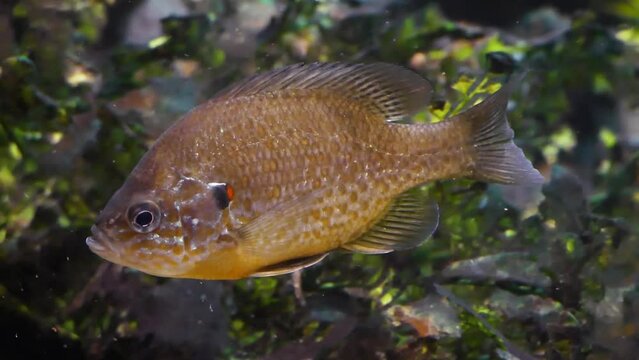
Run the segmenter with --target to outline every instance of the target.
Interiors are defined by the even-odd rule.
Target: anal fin
[[[298,270],[315,265],[324,259],[329,253],[322,253],[324,254],[315,255],[306,257],[296,258],[288,260],[261,268],[261,269],[251,275],[251,277],[265,277],[281,275],[291,273]]]
[[[408,249],[418,246],[430,237],[437,228],[439,219],[439,211],[436,203],[428,200],[426,195],[418,188],[413,188],[401,194],[391,202],[382,218],[370,228],[367,232],[357,239],[343,245],[342,248],[350,251],[368,254],[379,254]]]

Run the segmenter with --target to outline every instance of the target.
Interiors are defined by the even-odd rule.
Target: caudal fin
[[[517,76],[512,79],[499,90],[477,105],[459,116],[470,123],[474,156],[472,177],[484,181],[508,184],[522,184],[541,183],[545,178],[534,168],[521,149],[513,143],[514,133],[508,123],[506,113],[509,96],[517,83],[521,80],[522,76]]]

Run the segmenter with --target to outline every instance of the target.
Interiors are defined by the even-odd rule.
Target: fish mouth
[[[112,244],[113,243],[110,237],[101,229],[94,224],[91,229],[92,236],[86,237],[86,243],[90,250],[99,255],[103,257],[107,254],[119,255],[119,253]]]

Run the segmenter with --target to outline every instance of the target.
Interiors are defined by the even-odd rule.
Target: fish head
[[[135,179],[129,179],[113,196],[100,214],[91,230],[92,235],[85,240],[92,251],[107,260],[117,264],[130,267],[152,275],[171,277],[183,277],[200,261],[208,256],[210,252],[230,245],[226,223],[223,219],[223,214],[232,196],[232,189],[223,183],[209,183],[188,177],[180,177],[168,185],[154,188]]]

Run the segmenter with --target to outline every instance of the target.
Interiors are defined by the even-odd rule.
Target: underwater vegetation
[[[164,0],[11,0],[0,3],[0,341],[5,359],[212,359],[331,359],[502,358],[589,359],[632,358],[639,348],[639,4],[636,0],[591,1],[527,0],[464,1],[368,0],[345,1],[257,0],[230,1]],[[158,278],[102,261],[84,243],[99,212],[152,143],[172,122],[231,83],[271,68],[313,61],[386,62],[410,68],[429,80],[435,92],[430,105],[412,117],[416,123],[438,122],[463,112],[498,90],[511,73],[527,73],[511,95],[508,118],[516,136],[515,141],[545,178],[544,185],[508,186],[463,179],[430,182],[421,190],[440,207],[440,223],[432,238],[418,248],[379,256],[334,252],[317,265],[294,275],[227,281],[202,281]]]

